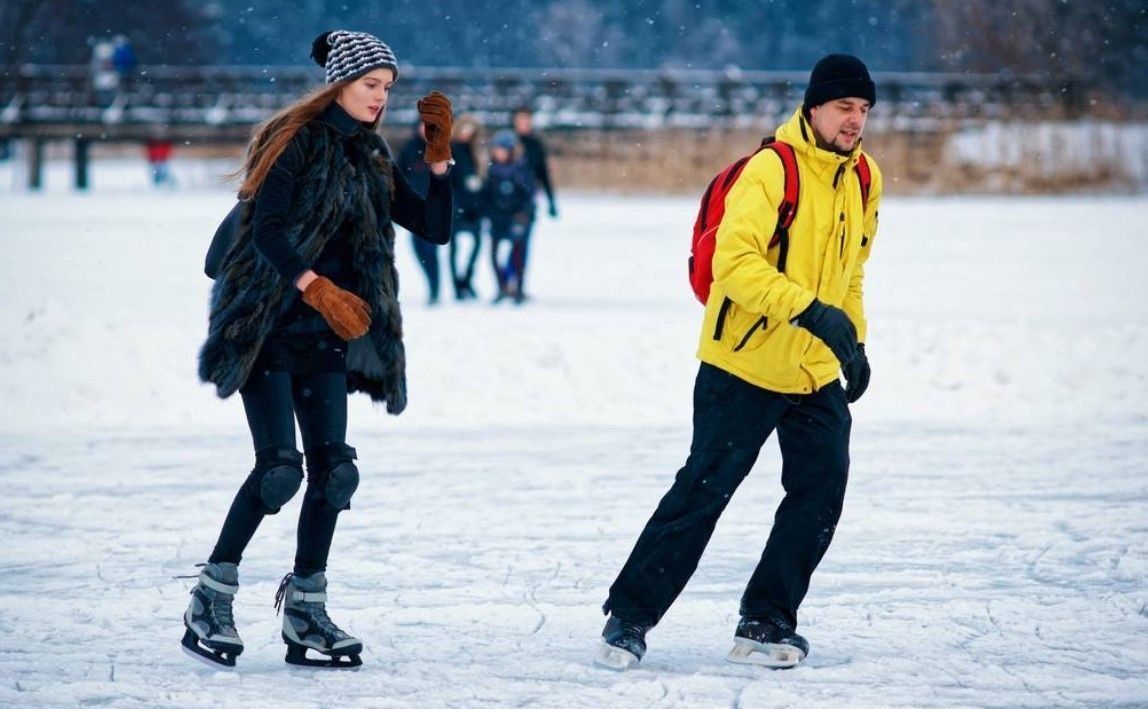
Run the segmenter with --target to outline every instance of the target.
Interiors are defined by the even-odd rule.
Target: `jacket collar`
[[[341,134],[347,136],[354,134],[363,124],[349,115],[337,102],[332,101],[324,111],[316,119],[333,127]]]
[[[856,163],[861,152],[862,140],[858,139],[857,144],[847,156],[822,148],[817,145],[813,129],[803,114],[799,106],[791,118],[776,131],[776,138],[793,146],[796,153],[804,158],[805,166],[822,179],[832,182],[840,169],[850,167]]]

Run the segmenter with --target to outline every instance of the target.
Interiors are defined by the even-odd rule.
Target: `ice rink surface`
[[[529,304],[495,307],[485,248],[480,263],[481,302],[430,307],[406,234],[399,234],[411,407],[399,419],[354,398],[348,441],[358,449],[363,483],[339,525],[329,571],[332,616],[366,644],[360,672],[287,669],[271,597],[293,558],[296,500],[263,526],[244,558],[235,612],[247,648],[234,673],[213,672],[184,657],[178,646],[190,575],[209,552],[229,501],[254,462],[239,400],[221,401],[195,378],[195,354],[204,334],[209,281],[200,272],[203,250],[231,199],[221,190],[152,191],[116,184],[88,195],[0,193],[0,701],[1,705],[228,706],[958,706],[1143,705],[1148,702],[1148,381],[1148,253],[1144,197],[887,199],[866,285],[873,384],[854,410],[852,469],[844,516],[799,617],[812,655],[795,671],[777,672],[726,663],[741,591],[761,551],[780,494],[779,459],[773,439],[726,512],[691,584],[649,638],[650,649],[640,668],[619,675],[592,667],[606,589],[687,452],[695,349],[701,312],[688,288],[685,263],[695,199],[565,196],[560,220],[541,219],[535,232]]]

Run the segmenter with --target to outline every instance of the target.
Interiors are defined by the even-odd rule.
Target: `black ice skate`
[[[802,636],[796,633],[794,627],[783,621],[772,619],[758,619],[743,617],[740,621],[735,632],[735,644],[727,658],[731,662],[757,665],[777,669],[787,669],[795,666],[805,659],[809,651],[809,644]]]
[[[198,582],[191,592],[192,598],[184,615],[185,632],[181,644],[188,655],[211,666],[234,667],[238,655],[242,653],[244,645],[235,628],[232,609],[232,602],[238,590],[238,567],[233,563],[204,564],[198,578]]]
[[[282,606],[283,618],[282,637],[288,648],[285,660],[290,664],[319,667],[340,668],[355,668],[362,664],[360,657],[363,643],[337,627],[326,613],[326,578],[322,571],[307,577],[299,577],[290,573],[285,576],[276,594],[275,605],[278,610]],[[309,648],[328,657],[324,659],[307,658],[306,652]]]
[[[602,633],[602,644],[595,659],[595,664],[612,670],[623,671],[641,660],[646,650],[645,636],[650,626],[627,622],[612,615],[607,621]]]

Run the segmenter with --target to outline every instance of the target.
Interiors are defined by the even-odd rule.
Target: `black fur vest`
[[[407,403],[402,323],[398,299],[398,278],[394,262],[394,229],[389,218],[393,192],[392,161],[380,135],[360,129],[349,137],[339,136],[335,128],[314,120],[303,127],[295,139],[305,155],[301,184],[297,187],[285,236],[306,263],[313,263],[327,242],[345,220],[351,223],[353,265],[356,287],[352,290],[370,304],[372,322],[368,334],[349,343],[347,352],[348,392],[365,392],[375,401],[385,401],[388,413],[399,415]],[[247,206],[233,244],[226,254],[211,294],[208,336],[199,353],[199,379],[215,384],[219,397],[226,398],[242,387],[265,340],[270,335],[292,287],[255,249],[252,238],[253,207]],[[376,160],[383,155],[383,166]]]

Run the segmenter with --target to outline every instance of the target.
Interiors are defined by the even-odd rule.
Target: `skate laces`
[[[171,578],[175,579],[199,579],[199,573],[191,575],[176,575]],[[206,563],[198,563],[194,565],[197,568],[202,568],[206,566]]]
[[[773,638],[781,639],[794,636],[797,628],[783,619],[774,617],[743,617],[734,634],[760,641]]]
[[[323,601],[299,601],[298,603],[308,615],[310,620],[323,632],[335,637],[347,635],[328,617]],[[274,606],[278,615],[287,599],[288,589],[294,577],[294,573],[287,573],[282,580],[276,593]]]
[[[232,603],[234,598],[231,594],[217,593],[213,593],[211,607],[213,613],[217,621],[220,626],[229,628],[234,627],[233,607]]]
[[[309,613],[311,620],[325,633],[337,638],[344,634],[329,617],[325,609],[325,604],[320,602],[303,603]]]
[[[615,627],[615,632],[611,634],[619,641],[626,642],[632,642],[644,644],[645,640],[645,634],[649,630],[649,626],[641,623],[631,622],[615,617],[617,624]]]
[[[274,605],[277,615],[280,613],[286,593],[287,587],[294,577],[294,573],[287,573],[282,580],[276,592],[274,600]]]
[[[621,628],[622,635],[632,635],[642,639],[649,628],[645,624],[627,621],[623,619],[618,618]]]
[[[194,594],[197,590],[201,590],[208,600],[208,611],[216,621],[219,626],[227,628],[234,627],[233,603],[234,595],[230,593],[226,593],[204,585],[202,579],[190,592]],[[193,576],[180,576],[176,578],[193,578],[200,579],[201,573]],[[208,565],[205,563],[197,563],[196,567],[202,569]]]

